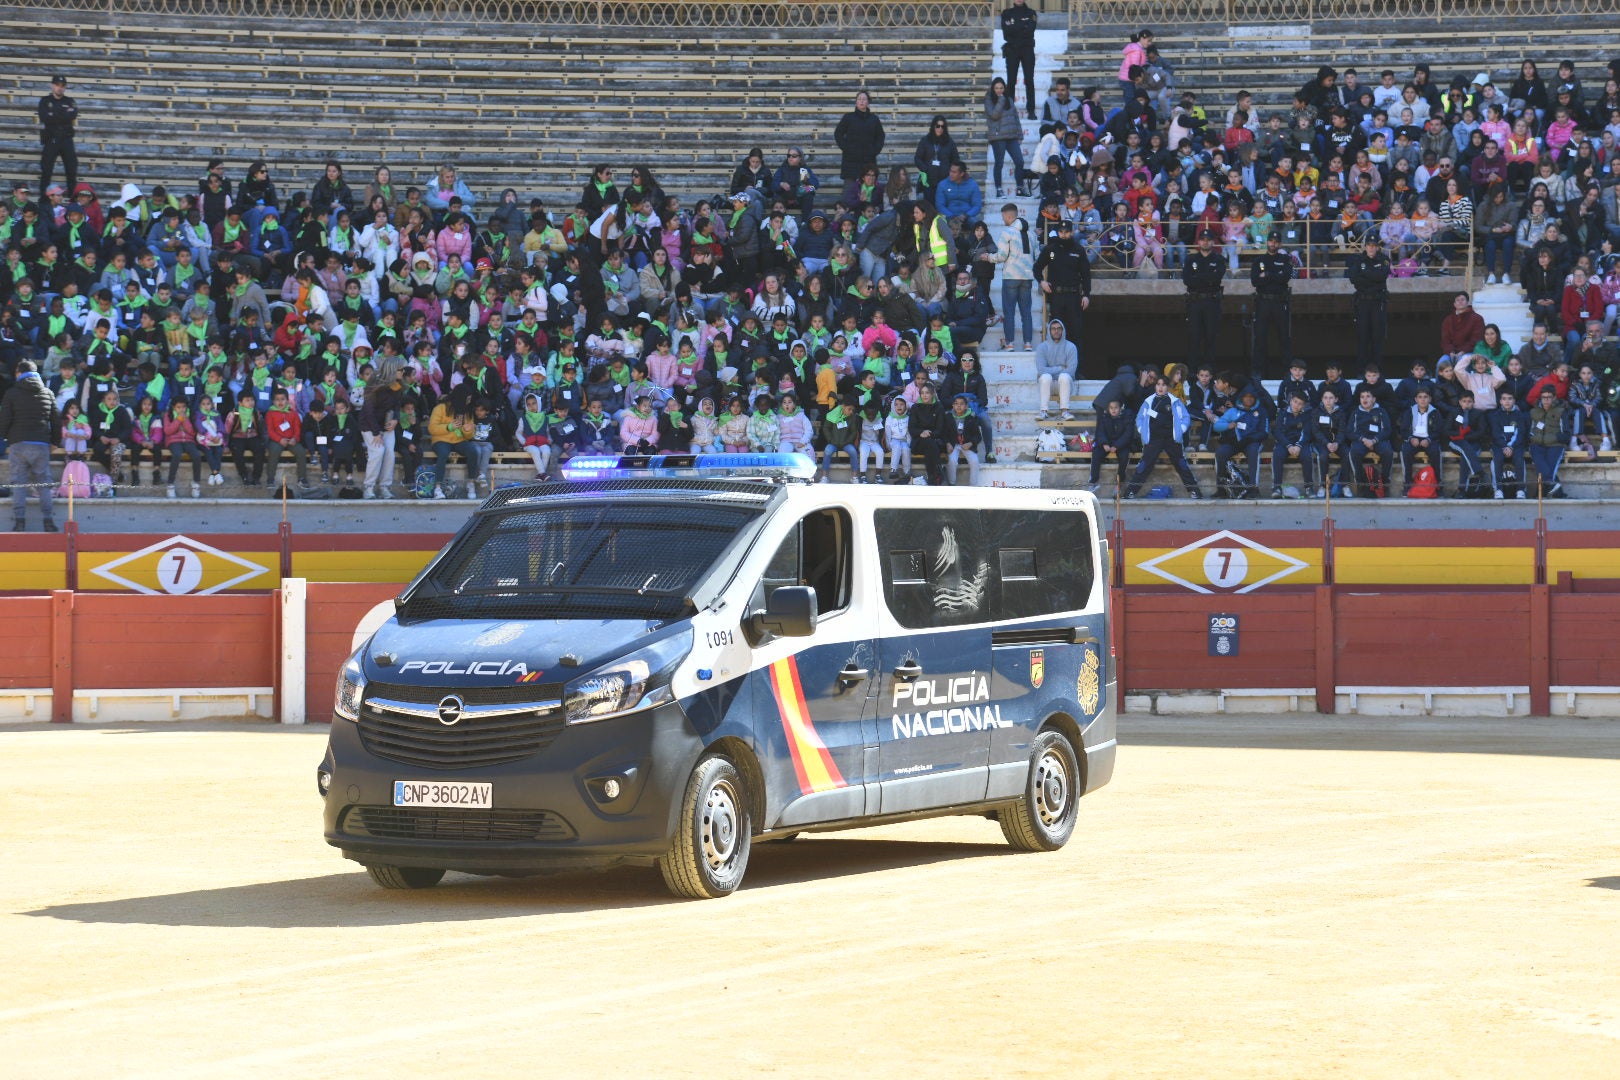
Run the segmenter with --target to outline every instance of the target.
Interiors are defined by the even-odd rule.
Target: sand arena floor
[[[11,1077],[464,1076],[621,1077],[747,1076],[1616,1077],[1620,1067],[1620,722],[1222,718],[1125,718],[1115,782],[1084,801],[1076,840],[1056,855],[1013,855],[989,820],[944,819],[757,847],[744,890],[721,902],[675,902],[652,870],[506,881],[454,875],[425,893],[383,892],[323,842],[313,776],[325,734],[264,726],[19,728],[0,730],[0,958],[0,1042]]]

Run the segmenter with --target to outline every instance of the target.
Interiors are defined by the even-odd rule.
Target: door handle
[[[846,667],[839,672],[838,678],[841,683],[851,685],[868,679],[870,675],[870,670],[865,668]]]
[[[896,678],[903,681],[913,681],[919,678],[923,672],[921,666],[914,661],[909,661],[894,669],[893,673]]]

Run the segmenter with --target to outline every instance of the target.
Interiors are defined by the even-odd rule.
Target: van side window
[[[755,594],[753,605],[756,609],[765,607],[771,594],[776,588],[793,585],[808,585],[816,591],[819,611],[823,616],[848,606],[850,583],[851,524],[847,513],[839,508],[812,512],[799,522],[784,539],[767,566]]]
[[[1084,513],[1029,510],[940,510],[920,509],[880,509],[874,514],[886,604],[898,622],[907,629],[926,629],[1033,618],[1083,610],[1091,595],[1095,570]]]

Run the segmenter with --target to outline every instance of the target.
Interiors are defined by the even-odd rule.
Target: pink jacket
[[[663,355],[655,351],[647,356],[645,360],[650,380],[655,384],[665,389],[672,388],[675,384],[678,367],[678,360],[673,354]]]
[[[131,425],[131,438],[133,443],[138,446],[160,446],[164,444],[165,425],[161,418],[156,419],[151,425],[149,433],[143,433],[138,416]]]
[[[1146,54],[1145,47],[1134,41],[1129,43],[1122,49],[1122,61],[1118,74],[1118,81],[1129,81],[1129,70],[1132,65],[1146,66]]]
[[[626,414],[620,425],[621,440],[625,446],[632,446],[644,441],[656,447],[658,440],[658,426],[656,413],[644,419],[632,411]]]
[[[879,342],[882,346],[884,352],[892,356],[898,348],[898,333],[891,327],[886,325],[880,326],[874,325],[867,328],[862,335],[862,342],[863,350],[869,350],[874,341]]]
[[[166,445],[172,446],[177,444],[196,443],[195,428],[189,418],[178,420],[171,417],[166,419],[163,424],[163,440]]]
[[[470,229],[458,232],[448,228],[441,231],[437,237],[438,258],[441,265],[446,264],[451,253],[460,255],[464,264],[470,266],[471,260],[473,237]]]

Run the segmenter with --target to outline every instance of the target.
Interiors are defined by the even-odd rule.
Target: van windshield
[[[402,616],[409,618],[618,618],[668,620],[689,614],[691,592],[735,537],[758,515],[754,507],[657,503],[600,502],[516,510],[485,516],[413,592]]]

